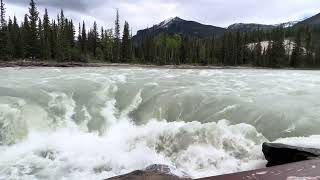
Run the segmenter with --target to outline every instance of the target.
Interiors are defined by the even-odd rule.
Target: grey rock
[[[275,166],[280,165],[286,164],[303,161],[307,160],[316,159],[320,157],[320,149],[308,148],[299,147],[282,144],[274,143],[264,143],[263,146],[263,152],[267,161],[268,161],[267,167]]]

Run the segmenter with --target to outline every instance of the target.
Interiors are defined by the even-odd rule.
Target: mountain
[[[181,35],[189,35],[199,37],[208,37],[213,35],[217,35],[218,36],[223,34],[227,31],[226,30],[225,28],[218,27],[210,25],[205,25],[194,21],[190,21],[182,19],[178,17],[174,17],[176,18],[171,18],[164,21],[158,24],[153,26],[153,27],[141,30],[138,31],[136,36],[133,37],[134,42],[141,42],[143,38],[147,36],[148,35],[155,36],[161,33],[173,33]]]
[[[171,33],[178,34],[184,36],[188,35],[202,38],[207,37],[214,35],[218,36],[222,35],[226,32],[230,31],[234,32],[238,31],[243,32],[249,32],[254,31],[259,29],[262,30],[268,30],[273,29],[279,27],[287,28],[292,27],[296,27],[308,25],[320,25],[320,13],[305,20],[299,21],[293,21],[277,24],[272,25],[252,23],[239,23],[233,24],[226,28],[219,27],[215,26],[202,24],[194,21],[190,21],[182,19],[178,17],[171,18],[161,22],[161,23],[154,25],[153,27],[140,30],[136,33],[138,34],[133,37],[133,42],[137,43],[141,42],[146,36],[155,36],[161,33]]]
[[[289,21],[289,22],[278,24],[275,26],[280,27],[287,28],[292,27],[299,23],[301,21]]]
[[[320,26],[320,13],[316,15],[306,19],[296,24],[294,27],[310,26]]]
[[[300,22],[301,21],[291,21],[289,22],[272,25],[261,24],[249,23],[238,23],[230,25],[227,29],[231,31],[249,32],[254,31],[259,29],[262,30],[266,30],[273,29],[279,27],[288,28],[293,26]]]
[[[267,30],[272,29],[276,27],[275,25],[267,25],[261,24],[247,23],[249,24],[241,23],[238,23],[230,25],[227,29],[231,31],[250,32],[253,31],[260,29],[261,30]]]

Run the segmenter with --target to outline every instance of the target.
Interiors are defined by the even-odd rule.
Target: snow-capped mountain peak
[[[170,24],[172,24],[174,22],[182,20],[183,19],[181,19],[178,17],[173,17],[168,19],[167,19],[163,21],[159,24],[158,23],[157,27],[162,28],[168,28]]]
[[[285,28],[292,27],[301,21],[289,21],[289,22],[278,24],[276,26]]]

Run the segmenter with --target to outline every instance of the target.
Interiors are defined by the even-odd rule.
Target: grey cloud
[[[108,1],[98,0],[35,0],[35,1],[38,6],[49,7],[57,8],[62,9],[60,8],[67,9],[71,9],[77,11],[85,11],[90,10],[88,9],[101,5]],[[11,0],[8,2],[12,4],[23,5],[27,5],[29,2],[29,0]]]
[[[97,20],[102,26],[113,27],[115,15],[115,9],[119,7],[120,15],[122,21],[127,20],[132,26],[134,32],[143,28],[149,27],[167,18],[178,16],[185,19],[198,21],[202,23],[225,27],[233,23],[243,22],[246,23],[257,23],[274,24],[302,18],[307,14],[314,14],[319,13],[320,5],[320,0],[232,0],[35,0],[41,9],[48,7],[54,13],[54,9],[65,9],[65,14],[69,14],[70,17],[76,17],[76,20],[89,20],[87,21]],[[30,0],[4,0],[8,3],[25,8]]]

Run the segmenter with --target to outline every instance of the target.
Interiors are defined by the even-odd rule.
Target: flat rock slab
[[[320,180],[320,160],[309,160],[305,161],[294,163],[278,166],[271,167],[258,170],[244,172],[226,175],[204,178],[198,180]],[[174,175],[164,174],[159,172],[147,171],[138,170],[128,174],[116,177],[110,178],[110,180],[188,180],[185,178],[180,178]]]
[[[252,171],[245,172],[227,175],[225,175],[213,177],[203,178],[199,180],[320,180],[320,160],[308,160],[310,161],[305,161],[278,166]]]
[[[155,172],[150,172],[142,171],[138,170],[128,174],[116,177],[111,178],[108,180],[185,180],[187,179],[182,179],[176,176],[168,175]]]
[[[166,165],[156,164],[152,165],[151,165],[145,168],[145,170],[140,170],[134,171],[128,174],[123,175],[111,178],[108,180],[188,180],[185,178],[181,178],[172,174],[170,167]]]

